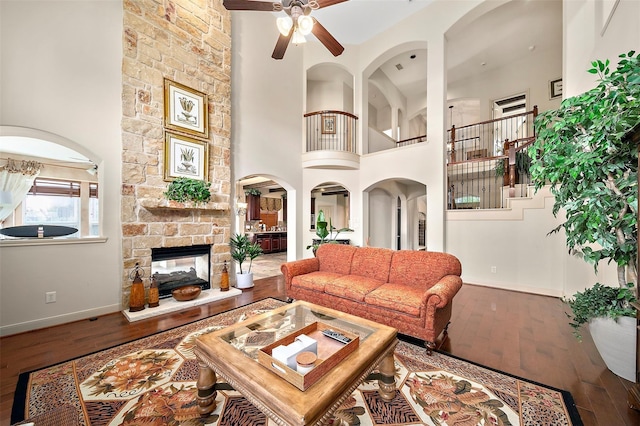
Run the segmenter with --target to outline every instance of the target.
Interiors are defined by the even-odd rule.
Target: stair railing
[[[535,105],[532,111],[504,118],[486,121],[457,128],[453,126],[448,132],[447,146],[448,152],[447,177],[448,181],[448,209],[472,209],[505,208],[505,199],[527,195],[527,187],[530,182],[529,168],[530,160],[525,150],[535,139],[535,130],[533,124],[539,110]]]

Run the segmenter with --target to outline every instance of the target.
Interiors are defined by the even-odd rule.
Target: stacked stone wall
[[[219,275],[223,261],[230,259],[228,245],[231,221],[229,206],[231,188],[230,175],[230,104],[231,46],[230,15],[219,0],[124,0],[124,23],[122,76],[123,80],[122,157],[122,191],[121,195],[123,272],[122,306],[128,308],[131,280],[128,275],[137,262],[143,267],[147,278],[150,274],[151,248],[187,246],[198,244],[212,244],[212,287],[219,285]],[[209,178],[211,182],[212,202],[194,209],[173,203],[169,208],[162,205],[163,194],[168,184],[164,179],[164,148],[165,130],[163,126],[165,78],[189,87],[208,95],[209,137],[200,139],[209,145]]]

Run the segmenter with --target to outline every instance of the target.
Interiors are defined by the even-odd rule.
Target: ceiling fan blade
[[[274,2],[270,2],[250,0],[223,0],[223,6],[228,10],[243,10],[266,11],[274,11]]]
[[[315,18],[313,18],[314,24],[312,28],[312,32],[317,39],[335,56],[339,56],[344,51],[344,47],[318,22]]]
[[[344,2],[349,0],[316,0],[319,6],[318,8],[322,8],[330,6]]]
[[[293,29],[292,27],[287,36],[280,34],[273,52],[272,58],[279,60],[283,58],[285,53],[293,34]]]

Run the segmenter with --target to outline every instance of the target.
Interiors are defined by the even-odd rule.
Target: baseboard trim
[[[121,307],[117,304],[114,304],[81,311],[45,318],[13,324],[0,326],[0,336],[2,337],[25,332],[53,326],[75,321],[82,320],[97,316],[114,313],[120,311]]]

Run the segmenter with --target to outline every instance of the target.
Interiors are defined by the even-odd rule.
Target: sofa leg
[[[436,344],[435,342],[425,341],[426,351],[427,349],[427,355],[431,355],[433,350],[436,348]]]
[[[451,322],[449,321],[446,325],[442,333],[445,335],[449,334],[448,333],[448,327],[450,326]]]

